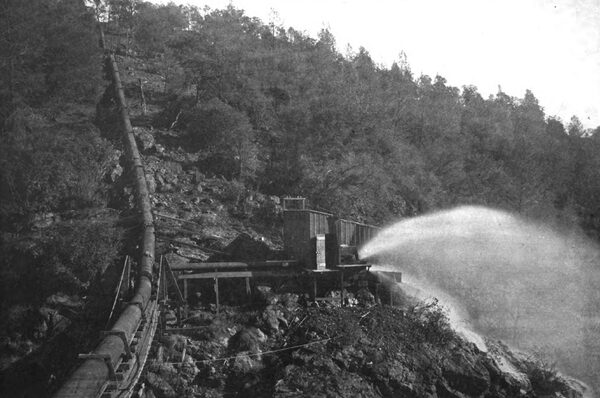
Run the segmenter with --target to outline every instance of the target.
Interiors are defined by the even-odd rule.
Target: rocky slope
[[[449,327],[440,308],[434,305],[421,304],[397,307],[376,305],[373,301],[362,299],[357,306],[348,308],[306,306],[301,304],[298,295],[291,293],[274,294],[267,286],[257,289],[253,305],[244,308],[232,306],[218,316],[205,309],[194,309],[187,323],[197,329],[184,335],[164,335],[159,344],[160,358],[155,358],[147,367],[141,395],[147,397],[267,397],[520,397],[582,397],[584,387],[576,382],[561,376],[530,356],[512,351],[500,342],[488,342],[489,352],[481,352],[476,346],[461,339]]]

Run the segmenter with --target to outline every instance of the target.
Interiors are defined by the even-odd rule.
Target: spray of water
[[[422,301],[428,301],[433,299],[437,299],[447,313],[449,323],[456,332],[466,340],[476,345],[480,351],[487,352],[487,347],[484,340],[481,335],[473,331],[472,326],[468,320],[468,315],[460,303],[445,292],[434,286],[430,285],[427,281],[419,280],[405,273],[402,276],[402,283],[395,284],[406,296],[415,298]],[[372,272],[384,271],[395,271],[398,269],[394,266],[378,265],[371,269]],[[387,283],[396,283],[390,277]],[[385,279],[385,274],[381,274],[381,277]]]
[[[415,283],[441,300],[455,312],[455,323],[464,325],[467,321],[476,330],[491,338],[502,339],[515,347],[542,352],[565,371],[598,385],[595,374],[600,372],[600,321],[600,284],[598,251],[590,242],[575,234],[563,234],[542,225],[531,223],[505,212],[479,207],[468,206],[401,221],[383,230],[360,251],[361,258],[376,258],[379,264],[392,264],[395,270],[410,275],[409,282]],[[467,334],[471,327],[464,326],[462,331]]]

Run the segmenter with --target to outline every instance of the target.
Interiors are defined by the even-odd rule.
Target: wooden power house
[[[167,263],[167,273],[175,283],[174,287],[182,305],[187,308],[187,300],[192,287],[190,283],[213,280],[217,313],[219,309],[219,280],[245,279],[246,293],[251,295],[251,280],[260,279],[272,279],[299,278],[308,282],[306,287],[312,286],[309,293],[314,301],[325,300],[339,301],[343,306],[345,302],[345,288],[351,286],[368,287],[367,272],[371,265],[360,260],[358,254],[361,247],[377,234],[378,227],[337,218],[332,214],[306,208],[306,200],[302,198],[283,198],[284,235],[284,250],[287,260],[280,260],[189,263],[181,265]],[[339,291],[339,297],[324,297],[323,293],[334,290]],[[179,283],[183,283],[183,290],[178,289]]]
[[[369,225],[337,218],[332,214],[305,208],[305,198],[284,198],[284,250],[291,258],[297,261],[304,269],[319,270],[333,269],[352,266],[363,267],[368,266],[357,257],[360,247],[373,238],[379,228]]]

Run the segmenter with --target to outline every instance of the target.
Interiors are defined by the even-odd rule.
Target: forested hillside
[[[102,92],[102,55],[97,43],[94,13],[79,0],[7,0],[0,2],[0,320],[0,395],[11,390],[6,386],[13,382],[42,386],[32,396],[43,396],[47,387],[44,375],[56,365],[69,368],[76,359],[76,353],[87,350],[91,332],[95,337],[105,314],[97,309],[92,299],[87,301],[87,311],[82,311],[85,296],[93,296],[95,282],[120,254],[122,232],[117,226],[117,211],[107,208],[110,180],[106,178],[118,165],[118,153],[93,123],[96,103]],[[42,371],[39,367],[10,375],[2,374],[7,366],[44,345],[48,343],[52,365]],[[70,325],[76,325],[53,344],[51,340]],[[61,347],[59,352],[52,352],[52,345]]]
[[[503,92],[484,99],[474,86],[450,87],[442,76],[415,76],[405,58],[388,68],[375,64],[366,48],[339,54],[334,37],[324,29],[316,39],[290,28],[268,24],[232,8],[211,11],[173,5],[159,6],[134,0],[97,2],[94,10],[118,36],[119,50],[143,59],[149,71],[160,73],[164,80],[165,110],[153,123],[155,127],[172,127],[188,139],[190,149],[201,153],[204,170],[243,183],[247,190],[277,195],[304,195],[316,205],[342,215],[377,223],[459,203],[477,203],[513,210],[532,217],[571,219],[575,216],[592,229],[600,193],[598,129],[586,130],[575,116],[567,123],[544,113],[543,106],[529,90],[520,99]],[[44,103],[57,106],[56,100],[78,102],[93,89],[98,76],[97,50],[93,46],[93,14],[78,1],[40,1],[22,3],[8,2],[2,39],[2,111],[3,134],[17,145],[15,131],[19,116]],[[21,181],[2,197],[3,218],[51,208],[60,193],[33,200],[35,185]],[[16,179],[9,171],[17,162],[3,168],[3,179]],[[2,161],[18,154],[9,148]]]
[[[544,113],[543,106],[529,90],[519,99],[501,91],[485,99],[474,86],[450,87],[442,76],[416,76],[402,57],[388,69],[375,63],[364,48],[339,54],[334,37],[324,29],[316,39],[290,28],[268,24],[231,7],[224,10],[201,10],[172,5],[160,6],[134,1],[120,1],[121,8],[109,7],[106,16],[122,31],[121,50],[145,59],[148,67],[164,76],[164,92],[168,97],[168,107],[154,124],[158,127],[172,127],[189,139],[190,148],[202,152],[205,171],[242,182],[249,191],[257,190],[276,195],[300,195],[309,197],[313,204],[345,216],[378,223],[460,203],[476,203],[512,210],[525,215],[552,221],[582,223],[589,230],[597,228],[596,212],[600,196],[600,130],[585,130],[576,116],[566,122]]]

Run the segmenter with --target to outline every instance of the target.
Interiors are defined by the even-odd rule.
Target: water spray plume
[[[468,322],[479,332],[490,338],[502,339],[514,347],[542,352],[566,372],[599,386],[600,370],[600,279],[598,250],[590,241],[575,233],[560,233],[546,226],[530,222],[505,212],[481,207],[466,206],[401,221],[383,230],[361,250],[360,256],[388,266],[409,275],[433,295],[443,296],[445,292],[450,297],[438,297],[443,302],[448,300],[457,302],[449,306],[459,313],[457,319]]]

